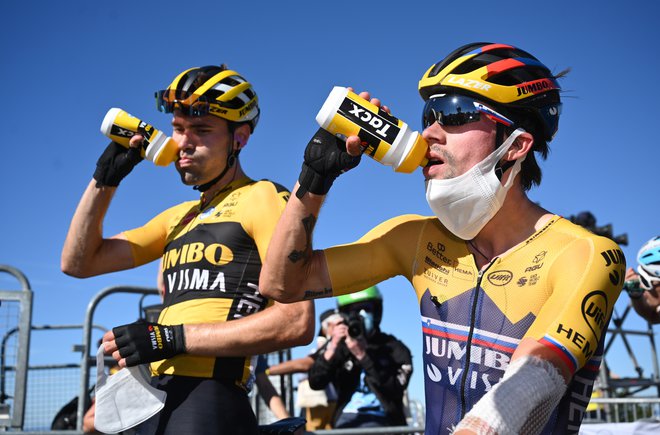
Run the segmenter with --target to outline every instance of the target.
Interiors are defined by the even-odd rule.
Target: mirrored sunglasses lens
[[[423,113],[422,122],[424,128],[430,126],[433,122],[437,122],[441,125],[446,126],[460,126],[469,123],[478,121],[480,118],[480,112],[475,108],[473,100],[467,97],[455,96],[444,96],[430,99],[426,102]]]

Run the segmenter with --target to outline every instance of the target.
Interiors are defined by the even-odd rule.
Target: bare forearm
[[[266,375],[262,373],[257,374],[256,381],[259,393],[259,394],[267,404],[273,414],[279,419],[288,418],[289,414],[280,395],[278,393]]]
[[[305,356],[307,357],[299,358],[283,362],[279,364],[268,367],[268,375],[281,375],[286,374],[306,372],[310,369],[313,364],[314,360],[311,356]]]
[[[97,188],[96,183],[93,179],[87,187],[78,205],[71,222],[62,251],[61,262],[61,267],[64,272],[70,275],[81,277],[92,275],[90,271],[93,258],[99,250],[103,242],[102,229],[102,223],[116,188],[108,187]]]
[[[649,297],[644,293],[641,298],[635,299],[631,299],[633,307],[638,315],[647,321],[653,324],[660,323],[660,305],[657,300]]]
[[[133,267],[133,259],[130,247],[124,236],[119,234],[111,238],[103,239],[103,221],[116,188],[112,187],[96,187],[96,182],[92,180],[85,191],[73,216],[63,247],[61,259],[61,267],[63,272],[69,275],[82,278],[125,269]]]
[[[289,302],[317,297],[330,296],[329,280],[325,266],[325,258],[322,251],[314,251],[312,247],[312,235],[324,197],[307,193],[300,199],[295,196],[297,185],[279,221],[270,243],[260,278],[260,289],[261,293],[273,299],[283,302]]]
[[[294,304],[276,304],[258,313],[233,321],[215,324],[185,324],[186,349],[187,353],[196,355],[217,356],[236,356],[253,355],[267,353],[285,348],[309,344],[314,337],[314,307],[312,302],[307,301]]]

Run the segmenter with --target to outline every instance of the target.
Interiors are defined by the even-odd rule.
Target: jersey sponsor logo
[[[440,358],[445,358],[448,360],[456,360],[460,361],[465,358],[467,351],[467,344],[445,338],[433,336],[425,333],[425,354]],[[511,358],[508,354],[489,348],[476,345],[470,345],[470,363],[503,371],[508,367]]]
[[[532,286],[537,284],[540,278],[538,274],[533,274],[529,276],[529,278],[526,276],[521,277],[516,283],[519,287],[522,287],[526,285]]]
[[[425,263],[440,272],[448,276],[450,272],[448,268],[441,265],[437,263],[427,256],[425,258]]]
[[[571,399],[568,411],[567,420],[568,418],[567,429],[573,430],[577,433],[580,427],[584,413],[591,397],[594,380],[579,376],[576,375],[571,383],[570,388],[571,391],[570,395]]]
[[[557,324],[556,333],[566,339],[578,348],[587,359],[592,357],[596,349],[596,343],[593,343],[582,334],[575,329],[562,323]],[[577,366],[577,362],[571,352],[558,342],[555,342],[555,346],[572,360],[568,367],[573,367],[573,371]],[[550,338],[546,335],[545,340]]]
[[[452,267],[454,267],[458,262],[449,258],[444,254],[446,248],[444,244],[440,243],[433,244],[432,242],[427,242],[427,250],[435,257],[439,259],[444,263]]]
[[[184,290],[218,290],[226,293],[225,276],[223,272],[218,272],[212,280],[209,269],[191,268],[187,268],[165,274],[167,281],[167,286],[170,294],[175,290],[179,291]]]
[[[454,76],[450,76],[448,79],[448,83],[449,83],[470,89],[478,89],[486,91],[490,91],[491,85],[481,81],[472,79],[458,78]]]
[[[199,262],[205,260],[212,265],[221,266],[227,264],[234,260],[234,255],[230,248],[225,245],[217,243],[212,243],[207,245],[202,242],[196,242],[185,244],[180,248],[173,248],[168,250],[163,257],[163,269],[166,270],[179,265]]]
[[[449,282],[448,278],[444,277],[440,274],[449,275],[449,269],[437,263],[427,256],[425,258],[425,263],[431,268],[426,268],[423,273],[427,278],[440,285],[447,286]]]
[[[595,290],[586,295],[582,302],[581,308],[583,317],[587,324],[594,334],[597,339],[600,339],[601,334],[605,327],[607,322],[608,304],[608,299],[606,293],[599,290]]]
[[[247,282],[247,288],[253,291],[250,292],[246,290],[237,301],[235,300],[230,313],[229,318],[236,319],[258,312],[266,306],[267,302],[266,298],[259,293],[257,284]]]
[[[524,272],[526,273],[528,272],[532,272],[540,269],[543,267],[544,263],[539,263],[541,264],[535,264],[537,265],[527,267]]]
[[[527,239],[525,243],[526,245],[532,242],[537,238],[544,234],[547,229],[557,220],[553,218],[541,229],[537,232]]]
[[[454,269],[453,270],[453,274],[451,275],[459,279],[471,281],[475,279],[474,278],[475,274],[473,270],[467,267],[463,267],[459,264],[458,263]]]
[[[536,264],[542,262],[545,257],[547,253],[547,251],[542,251],[536,255],[533,260],[533,263]]]
[[[436,383],[440,383],[445,376],[449,384],[453,386],[458,382],[464,370],[462,367],[455,368],[453,367],[447,367],[445,375],[444,376],[440,368],[431,362],[426,365],[426,374],[429,381]],[[476,371],[472,371],[466,384],[470,389],[475,390],[479,389],[485,392],[489,391],[493,386],[501,380],[501,377],[493,379],[492,375],[485,373],[480,373]]]
[[[603,258],[604,258],[605,262],[605,267],[608,267],[613,264],[619,265],[620,264],[625,264],[625,257],[622,251],[618,249],[608,250],[600,253]]]
[[[506,270],[499,270],[491,272],[487,275],[487,279],[492,285],[497,286],[504,286],[508,284],[513,278],[513,272]]]
[[[622,270],[615,270],[609,273],[609,278],[611,283],[615,286],[616,286],[620,285],[623,281],[625,274],[625,269],[620,269]]]

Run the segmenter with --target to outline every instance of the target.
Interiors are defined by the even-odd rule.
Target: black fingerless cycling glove
[[[141,321],[129,324],[113,328],[116,344],[121,357],[126,359],[127,366],[133,366],[141,364],[170,358],[174,356],[185,352],[185,338],[183,325],[163,325]]]
[[[327,194],[335,179],[342,173],[354,168],[360,162],[361,156],[352,156],[347,153],[346,149],[345,142],[334,135],[321,128],[315,134],[306,147],[304,157],[304,161],[300,175],[298,179],[300,186],[296,193],[297,198],[301,198],[307,192],[320,195]]]
[[[122,179],[130,173],[135,166],[142,160],[140,148],[129,147],[128,149],[113,141],[108,145],[103,153],[98,160],[96,169],[92,177],[97,181],[96,187],[108,186],[113,187],[117,187]]]

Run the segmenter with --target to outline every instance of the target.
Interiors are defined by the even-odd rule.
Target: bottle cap
[[[159,166],[166,166],[177,160],[178,148],[178,144],[171,138],[159,131],[152,139],[146,150],[145,155],[148,160]]]

